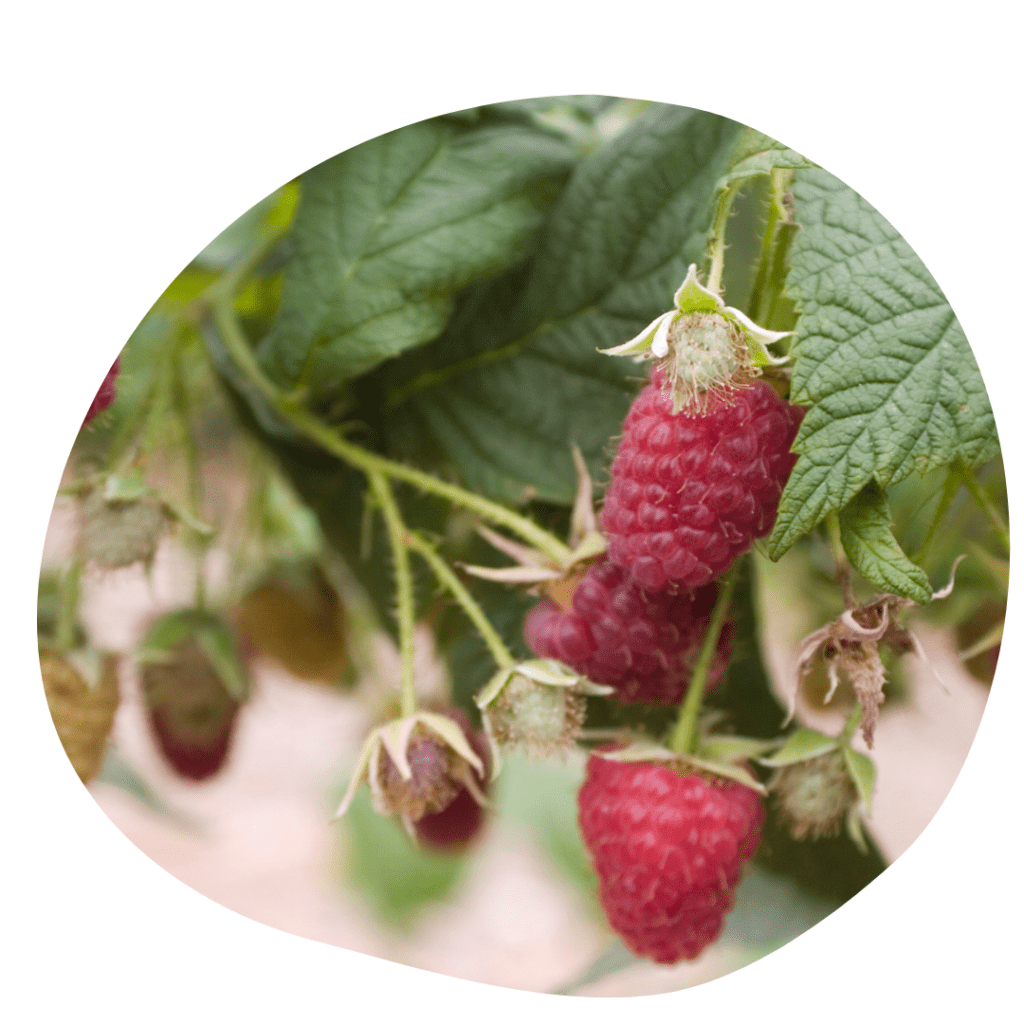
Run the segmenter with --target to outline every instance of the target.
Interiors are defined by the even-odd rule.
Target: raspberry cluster
[[[562,610],[548,597],[529,611],[524,624],[525,639],[537,656],[559,659],[593,681],[614,687],[617,700],[644,704],[680,702],[687,688],[718,592],[715,582],[692,593],[652,593],[644,590],[626,570],[603,557],[591,564],[572,595],[572,610]],[[712,693],[721,687],[733,650],[732,626],[728,622],[720,635],[704,692]]]
[[[749,550],[754,539],[766,535],[774,525],[779,498],[797,457],[790,451],[805,410],[786,402],[763,380],[710,399],[706,409],[672,412],[672,400],[663,392],[661,372],[656,370],[628,412],[602,514],[602,523],[609,540],[608,557],[629,572],[646,591],[682,591],[702,586],[727,571],[738,556]]]
[[[719,594],[717,578],[774,525],[779,499],[796,459],[790,450],[805,411],[782,400],[768,383],[757,381],[702,391],[699,399],[674,412],[664,370],[659,366],[628,412],[600,520],[608,539],[608,552],[591,563],[564,608],[548,597],[531,610],[524,623],[525,640],[538,656],[557,659],[593,681],[613,687],[615,700],[645,704],[681,702],[686,692]],[[634,952],[664,965],[695,958],[718,936],[733,902],[742,866],[755,853],[765,812],[761,798],[753,788],[720,776],[693,773],[680,762],[657,760],[614,760],[597,754],[591,757],[579,796],[579,825],[599,878],[601,900],[609,922]],[[703,686],[708,694],[721,687],[733,652],[733,629],[727,618]]]

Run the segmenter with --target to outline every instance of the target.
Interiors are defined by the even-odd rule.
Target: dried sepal
[[[819,654],[824,661],[830,682],[826,703],[833,696],[843,674],[849,680],[863,709],[861,730],[868,747],[872,747],[879,709],[884,700],[885,668],[881,660],[880,647],[887,647],[898,656],[914,652],[944,686],[927,659],[919,639],[895,617],[916,604],[913,600],[893,594],[884,594],[844,612],[836,619],[805,637],[797,649],[797,685],[794,689],[786,722],[791,721],[795,713],[798,685]],[[956,570],[961,558],[954,563],[949,584],[932,595],[932,601],[941,599],[951,594]]]
[[[484,790],[488,781],[486,764],[474,749],[461,725],[447,715],[431,712],[417,712],[412,715],[390,721],[372,730],[363,743],[348,787],[335,815],[335,821],[346,813],[363,781],[369,784],[374,808],[379,814],[398,816],[414,839],[414,824],[425,816],[443,811],[464,787],[481,806],[489,806]]]
[[[539,593],[544,589],[557,588],[567,580],[581,575],[588,563],[602,554],[607,548],[607,540],[600,531],[593,503],[593,486],[586,464],[578,447],[573,445],[573,458],[578,478],[577,492],[574,503],[569,538],[569,554],[563,559],[559,560],[544,552],[516,542],[482,525],[477,527],[477,532],[494,547],[518,563],[514,566],[497,568],[460,564],[461,568],[472,576],[513,585],[529,584],[531,593]]]

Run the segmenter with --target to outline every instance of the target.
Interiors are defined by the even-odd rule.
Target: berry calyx
[[[838,750],[814,758],[788,765],[780,769],[771,787],[776,804],[793,837],[798,840],[815,839],[837,835],[848,813],[858,802],[857,790],[846,769],[843,752]]]
[[[162,536],[169,523],[167,512],[160,501],[150,496],[125,500],[111,500],[98,488],[85,497],[80,506],[80,543],[83,557],[99,568],[108,569],[122,568],[139,562],[151,564]]]
[[[415,826],[423,817],[444,812],[465,789],[480,806],[488,804],[485,792],[490,774],[488,760],[478,752],[479,737],[470,738],[474,732],[468,720],[450,708],[441,713],[422,711],[386,723],[372,730],[364,742],[348,788],[335,815],[336,819],[344,815],[362,782],[368,781],[374,808],[379,814],[399,816],[411,838],[416,838]]]
[[[747,385],[761,373],[760,367],[787,362],[788,356],[773,357],[766,348],[793,333],[770,331],[756,324],[738,309],[726,306],[718,294],[698,282],[695,264],[691,264],[686,277],[674,296],[674,308],[658,317],[634,338],[614,348],[602,350],[606,355],[631,356],[636,362],[655,359],[655,370],[659,372],[673,412],[699,413],[715,400]]]
[[[485,814],[484,807],[466,786],[458,784],[456,794],[448,805],[440,811],[425,814],[414,823],[415,836],[421,845],[442,852],[458,852],[472,843],[479,835],[484,824]],[[476,782],[480,792],[486,796],[491,767],[487,738],[480,730],[473,727],[468,716],[461,709],[449,708],[442,712],[461,728],[472,748],[483,764],[483,772],[476,775]]]
[[[679,770],[674,764],[611,760],[598,753],[588,758],[586,778],[578,797],[580,829],[598,876],[601,903],[610,924],[634,953],[664,965],[695,959],[720,935],[726,914],[732,909],[743,864],[755,854],[765,813],[761,799],[754,790],[742,784]]]
[[[797,458],[789,451],[805,411],[782,400],[768,384],[760,381],[711,401],[705,411],[673,413],[671,401],[663,394],[661,371],[655,371],[650,382],[638,395],[625,419],[623,436],[613,464],[601,520],[609,539],[608,558],[629,571],[644,589],[652,592],[693,590],[727,571],[738,556],[748,551],[754,539],[767,535],[775,521],[779,498]]]
[[[574,591],[570,610],[562,610],[550,599],[544,599],[525,616],[524,637],[538,656],[558,659],[595,682],[613,687],[615,700],[640,704],[679,703],[686,691],[717,596],[718,588],[714,582],[691,593],[647,592],[622,567],[603,557],[592,563]],[[733,628],[728,621],[720,633],[704,691],[711,694],[721,688],[733,650]]]
[[[585,716],[585,695],[610,695],[612,688],[596,684],[556,659],[537,659],[503,667],[475,697],[475,703],[480,708],[496,771],[500,768],[500,753],[503,748],[524,750],[529,755],[545,757],[570,750],[579,736]]]

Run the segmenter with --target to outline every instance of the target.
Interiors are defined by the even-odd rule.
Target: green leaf
[[[844,762],[857,790],[858,796],[865,806],[867,813],[870,813],[875,784],[876,772],[874,762],[867,756],[844,745],[843,752]]]
[[[577,793],[583,779],[584,760],[574,755],[563,762],[553,759],[543,762],[535,762],[513,754],[506,759],[498,780],[496,801],[499,815],[531,830],[541,847],[565,873],[573,881],[586,893],[596,896],[597,880],[577,825]]]
[[[838,745],[838,739],[807,728],[802,728],[795,731],[787,740],[783,747],[770,758],[760,758],[760,763],[770,767],[779,767],[815,758],[835,749]]]
[[[961,457],[967,465],[979,465],[997,453],[998,445],[993,415],[979,370],[959,322],[931,275],[897,231],[855,192],[821,169],[799,172],[794,188],[796,218],[803,230],[795,238],[787,291],[798,307],[791,400],[809,407],[793,448],[800,456],[780,502],[777,521],[769,542],[771,557],[777,558],[832,510],[842,508],[873,479],[884,488],[916,472],[923,473]]]
[[[448,321],[454,294],[473,281],[499,273],[526,256],[545,209],[576,159],[571,146],[548,131],[517,124],[486,125],[475,130],[439,120],[416,123],[363,143],[315,167],[303,176],[301,200],[288,238],[292,249],[276,323],[259,345],[258,356],[265,371],[280,387],[310,386],[315,396],[332,395],[341,383],[410,348],[436,337]]]
[[[414,847],[398,821],[392,817],[380,815],[373,810],[368,789],[363,787],[357,793],[339,827],[345,829],[348,844],[344,873],[351,886],[365,897],[383,921],[395,928],[407,928],[421,909],[445,899],[460,881],[465,869],[466,857],[435,853]]]
[[[903,551],[892,533],[891,520],[885,493],[872,481],[839,514],[840,537],[842,545],[853,567],[865,578],[883,591],[909,598],[922,605],[931,600],[932,589],[927,573],[919,566],[913,563]]]
[[[720,191],[751,178],[767,175],[774,169],[787,169],[792,170],[813,168],[817,166],[799,153],[770,137],[748,127],[743,132],[738,141],[729,169],[717,184]]]
[[[608,465],[608,439],[616,434],[636,392],[637,367],[630,362],[597,353],[627,339],[668,308],[689,264],[703,259],[715,187],[733,147],[740,126],[714,115],[659,104],[650,108],[580,165],[552,212],[536,254],[526,270],[466,295],[447,332],[435,343],[387,369],[380,382],[386,432],[403,456],[429,435],[438,451],[456,466],[466,487],[515,502],[534,497],[569,504],[576,484],[570,445],[579,445],[595,477]]]

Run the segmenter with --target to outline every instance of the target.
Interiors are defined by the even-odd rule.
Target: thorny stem
[[[1001,514],[989,496],[980,485],[973,471],[959,458],[953,465],[955,471],[987,518],[991,527],[996,533],[1008,557],[1010,553],[1010,541],[1008,527]]]
[[[187,497],[189,512],[198,521],[203,521],[203,485],[201,461],[191,427],[188,391],[185,383],[181,339],[179,339],[175,355],[173,379],[173,396],[175,408],[181,427],[187,479]],[[207,546],[205,537],[194,536],[196,606],[201,609],[206,605],[205,555]]]
[[[844,605],[847,610],[856,607],[857,603],[852,587],[851,568],[842,544],[838,515],[837,511],[833,510],[828,513],[825,520],[831,548],[836,567],[836,579],[843,597]]]
[[[386,478],[378,470],[369,473],[369,483],[379,506],[386,525],[392,552],[396,589],[397,618],[399,630],[399,643],[401,666],[401,713],[404,718],[415,713],[416,705],[414,665],[414,646],[415,612],[412,578],[406,544],[407,531],[398,507]]]
[[[58,652],[62,653],[70,650],[73,644],[79,598],[81,565],[76,556],[61,575],[59,583],[55,645]]]
[[[707,288],[717,295],[721,293],[721,281],[724,268],[725,240],[726,229],[731,210],[737,191],[732,185],[724,190],[718,200],[710,241],[711,262],[707,280]]]
[[[486,616],[483,610],[451,568],[429,543],[418,534],[411,531],[406,533],[406,544],[426,561],[440,583],[447,588],[475,627],[490,651],[499,668],[511,667],[516,663],[514,658]]]
[[[737,580],[741,562],[737,561],[721,581],[718,595],[691,678],[687,693],[669,743],[670,749],[681,754],[693,754],[697,738],[697,720],[709,671],[723,626],[730,607],[731,596]]]
[[[232,303],[233,288],[240,278],[228,273],[210,292],[214,322],[228,351],[238,367],[258,389],[280,415],[331,454],[368,475],[375,473],[405,482],[475,512],[497,525],[505,526],[562,565],[567,564],[571,558],[571,550],[550,533],[528,519],[497,503],[419,470],[377,455],[344,439],[340,434],[306,411],[294,400],[282,395],[260,368],[236,318]]]

